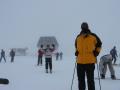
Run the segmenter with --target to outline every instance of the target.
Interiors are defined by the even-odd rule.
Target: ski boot
[[[48,69],[46,69],[46,73],[48,73]]]
[[[114,79],[112,80],[116,79],[115,75],[111,75],[111,79]]]
[[[50,73],[52,73],[52,70],[50,70]]]
[[[105,79],[105,75],[103,74],[101,74],[101,79]]]

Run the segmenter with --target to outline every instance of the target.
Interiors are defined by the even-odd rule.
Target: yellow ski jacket
[[[93,33],[89,33],[87,36],[84,34],[79,34],[76,39],[75,41],[75,45],[77,54],[76,56],[77,56],[76,60],[77,58],[77,63],[80,64],[89,64],[96,63],[96,58],[98,55],[101,49],[102,42],[101,41],[97,35]]]

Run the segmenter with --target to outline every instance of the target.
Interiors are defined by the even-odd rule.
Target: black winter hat
[[[84,22],[81,24],[81,28],[84,29],[89,29],[89,27],[87,23],[88,22]]]

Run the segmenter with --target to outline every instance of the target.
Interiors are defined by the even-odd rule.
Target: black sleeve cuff
[[[77,50],[75,53],[75,56],[78,56],[79,52]]]

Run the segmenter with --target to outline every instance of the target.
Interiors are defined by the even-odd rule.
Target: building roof
[[[44,49],[47,45],[50,45],[51,48],[53,44],[55,45],[55,49],[57,49],[59,45],[58,44],[56,37],[52,36],[44,36],[40,37],[38,41],[37,46],[39,48],[40,48],[42,44]]]

